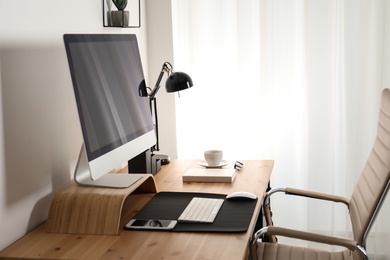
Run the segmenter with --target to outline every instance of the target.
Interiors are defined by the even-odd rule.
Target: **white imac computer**
[[[136,35],[132,34],[65,34],[64,39],[82,131],[83,143],[75,172],[75,181],[80,185],[126,188],[142,178],[142,174],[113,174],[109,172],[149,149],[156,143],[156,137],[148,99],[142,93],[146,92],[143,70]]]

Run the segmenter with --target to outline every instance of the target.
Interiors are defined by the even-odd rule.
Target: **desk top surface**
[[[268,185],[274,162],[270,160],[243,161],[244,165],[233,183],[183,183],[182,174],[189,168],[200,167],[198,161],[188,160],[173,160],[170,164],[162,167],[161,171],[155,175],[156,184],[159,191],[205,192],[227,194],[236,191],[248,191],[257,194],[259,198],[254,214],[247,232],[231,234],[221,233],[210,233],[133,231],[120,230],[119,236],[99,235],[55,234],[45,232],[45,222],[0,253],[0,258],[39,259],[242,259],[246,259],[248,241],[254,230],[264,192]],[[124,204],[124,211],[121,218],[121,226],[125,225],[151,198],[154,194],[131,194]],[[233,166],[228,164],[227,168]]]

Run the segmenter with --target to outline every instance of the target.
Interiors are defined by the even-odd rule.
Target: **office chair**
[[[251,259],[283,260],[306,259],[330,259],[334,260],[339,259],[369,259],[365,249],[367,236],[377,214],[384,200],[389,189],[390,163],[390,89],[384,89],[382,92],[379,119],[376,138],[373,147],[352,194],[350,199],[339,196],[330,195],[321,193],[290,188],[281,188],[273,189],[266,193],[263,205],[263,211],[266,222],[266,226],[256,232],[250,242],[250,255]],[[345,204],[349,210],[351,221],[353,236],[352,240],[328,236],[302,231],[273,226],[270,208],[270,196],[278,192],[283,192],[288,195],[294,195],[341,203]],[[281,244],[277,242],[276,236],[281,236],[345,247],[345,249],[340,251],[329,251]],[[266,237],[269,241],[264,243],[259,239]]]

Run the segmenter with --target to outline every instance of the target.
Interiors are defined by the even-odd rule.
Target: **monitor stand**
[[[81,186],[91,186],[113,188],[125,188],[129,187],[135,183],[142,178],[145,174],[107,174],[96,180],[93,180],[90,173],[87,156],[84,147],[82,147],[79,156],[74,175],[74,179],[77,184]]]
[[[91,179],[89,175],[88,164],[86,154],[84,148],[80,154],[75,173],[75,180],[79,185],[72,185],[68,188],[56,194],[53,199],[50,206],[49,213],[45,226],[46,232],[53,233],[78,234],[113,235],[118,235],[123,220],[121,216],[128,217],[127,213],[122,213],[128,203],[133,203],[138,199],[131,194],[143,194],[141,193],[153,194],[157,193],[157,189],[154,178],[151,174],[110,174],[96,181]]]

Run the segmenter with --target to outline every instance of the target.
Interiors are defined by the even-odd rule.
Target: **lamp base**
[[[166,165],[170,163],[170,157],[167,155],[156,154],[155,153],[154,158],[157,160],[155,161],[160,160],[161,164],[162,165]]]

